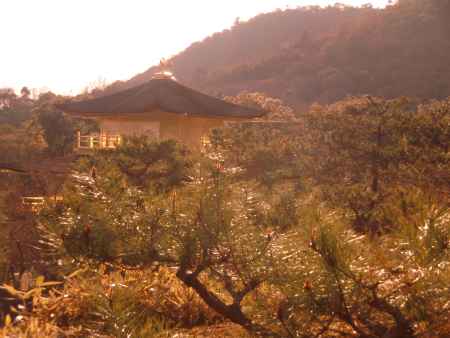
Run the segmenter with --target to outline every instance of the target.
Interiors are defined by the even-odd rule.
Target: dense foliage
[[[229,100],[243,104],[263,106],[271,112],[266,119],[215,130],[210,137],[211,145],[200,154],[193,153],[172,141],[155,142],[144,137],[130,138],[118,149],[101,151],[79,162],[77,171],[65,182],[62,202],[43,209],[36,220],[40,251],[32,273],[24,273],[14,287],[2,288],[21,315],[12,323],[15,313],[3,310],[7,326],[5,332],[47,331],[48,335],[125,337],[152,336],[166,337],[176,333],[193,332],[202,325],[210,328],[226,326],[229,334],[243,337],[247,334],[237,328],[242,327],[252,336],[281,337],[326,337],[343,336],[376,337],[445,337],[449,331],[450,272],[448,183],[449,101],[434,101],[419,105],[408,99],[385,100],[373,97],[352,98],[326,106],[314,105],[310,112],[295,116],[282,102],[256,94],[245,94]],[[55,282],[46,282],[40,273]]]

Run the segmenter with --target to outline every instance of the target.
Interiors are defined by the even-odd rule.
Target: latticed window
[[[211,141],[208,136],[202,136],[200,139],[201,150],[204,151],[206,151],[211,145]]]
[[[203,150],[205,150],[209,148],[211,144],[211,142],[208,136],[202,136],[201,139],[201,146]]]

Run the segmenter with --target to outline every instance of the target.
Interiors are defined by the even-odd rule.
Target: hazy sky
[[[213,33],[230,27],[236,18],[247,19],[261,13],[288,6],[292,8],[307,5],[326,5],[338,2],[359,6],[369,2],[378,7],[386,5],[388,0],[214,0],[0,0],[0,87],[13,87],[17,89],[25,85],[31,88],[39,88],[46,87],[56,92],[75,94],[87,85],[101,78],[110,82],[121,79],[127,79],[157,63],[163,57],[168,57],[181,51],[194,42],[200,40]]]

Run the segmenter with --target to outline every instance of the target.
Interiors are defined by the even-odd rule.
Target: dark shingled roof
[[[89,100],[81,101],[75,101],[60,105],[59,108],[68,113],[81,114],[90,114],[94,115],[101,114],[142,113],[160,110],[175,113],[211,117],[251,118],[264,116],[267,112],[263,110],[254,109],[237,105],[206,95],[182,85],[175,81],[168,79],[154,79],[142,85],[109,95]]]

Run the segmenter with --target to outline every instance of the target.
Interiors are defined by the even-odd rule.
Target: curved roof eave
[[[216,117],[241,118],[252,118],[261,117],[267,114],[267,111],[237,105],[202,93],[189,88],[169,79],[153,79],[145,84],[109,95],[89,100],[71,102],[59,105],[60,109],[68,113],[80,116],[118,115],[123,114],[136,114],[150,112],[157,110],[161,110],[178,114],[188,114],[193,116]]]

